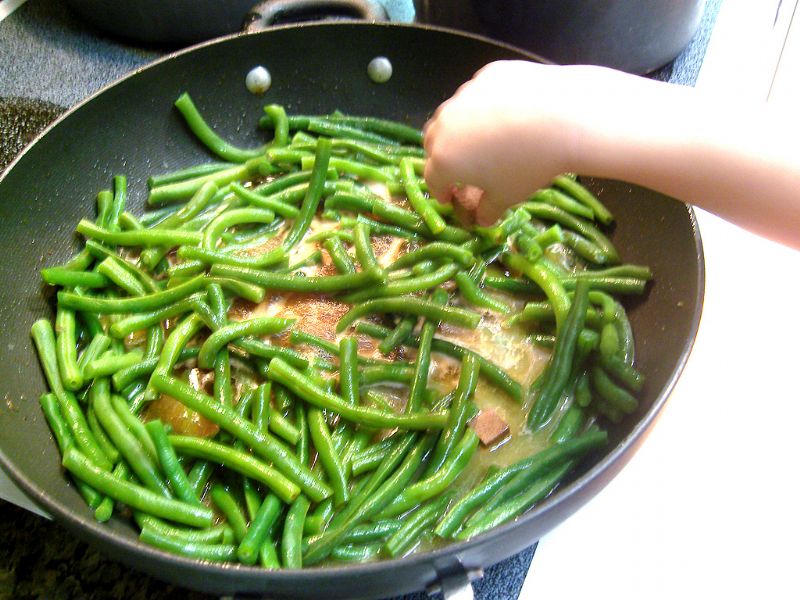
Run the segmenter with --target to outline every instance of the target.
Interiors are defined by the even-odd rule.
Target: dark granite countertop
[[[163,51],[136,47],[113,40],[82,24],[58,0],[31,0],[0,24],[0,172],[34,135],[64,110],[118,77],[162,55]],[[41,598],[54,599],[165,600],[169,599],[200,600],[214,597],[169,585],[130,569],[81,542],[57,524],[0,500],[0,600]],[[476,599],[487,600],[517,598],[534,553],[531,548],[487,570],[483,579],[475,583]],[[709,0],[699,32],[688,48],[674,62],[650,75],[654,78],[693,86],[722,0]],[[403,0],[384,0],[391,16],[404,21],[410,13],[410,2]],[[421,599],[422,594],[406,596],[404,600]]]

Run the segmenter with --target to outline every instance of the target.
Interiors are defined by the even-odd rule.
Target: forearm
[[[763,105],[737,105],[723,99],[706,96],[694,90],[658,85],[644,87],[639,107],[621,101],[605,118],[602,126],[590,125],[580,134],[574,158],[574,169],[580,173],[622,180],[656,190],[709,211],[767,238],[800,249],[800,152],[793,147],[798,139],[796,117],[777,113]]]

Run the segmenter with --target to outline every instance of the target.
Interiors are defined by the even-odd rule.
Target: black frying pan
[[[336,598],[393,595],[464,577],[465,572],[493,564],[525,548],[588,501],[624,466],[654,421],[689,354],[698,325],[703,293],[702,249],[693,214],[687,206],[654,193],[617,182],[595,181],[589,184],[614,211],[619,221],[612,237],[626,261],[652,265],[656,278],[646,298],[628,305],[639,348],[637,361],[649,378],[639,412],[618,426],[609,426],[611,443],[555,494],[520,519],[470,541],[402,559],[365,565],[272,572],[240,566],[212,565],[173,556],[138,543],[134,529],[122,518],[100,526],[61,472],[59,455],[36,400],[45,386],[29,336],[30,325],[42,315],[52,315],[52,298],[39,282],[38,269],[65,260],[78,246],[71,232],[79,219],[93,211],[95,193],[116,173],[127,173],[132,191],[129,205],[135,213],[143,209],[146,176],[210,159],[188,132],[171,104],[181,91],[189,91],[211,123],[225,136],[245,144],[260,139],[254,125],[265,102],[279,102],[296,112],[326,112],[335,110],[400,119],[420,126],[438,105],[481,66],[496,59],[533,58],[485,39],[436,29],[407,26],[350,23],[295,26],[219,40],[169,57],[118,82],[67,113],[16,161],[0,181],[0,321],[5,329],[0,351],[3,403],[0,407],[0,463],[22,489],[66,527],[126,563],[183,586],[219,593],[268,593],[270,597]],[[245,73],[258,63],[270,68],[274,85],[265,97],[253,97],[244,88]],[[366,76],[366,64],[378,54],[391,58],[395,74],[387,84],[373,84]]]

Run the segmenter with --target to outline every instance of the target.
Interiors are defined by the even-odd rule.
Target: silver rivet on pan
[[[262,66],[257,66],[247,73],[245,83],[247,88],[251,93],[259,95],[265,93],[271,85],[271,76],[268,70]]]
[[[367,72],[370,79],[376,83],[385,83],[391,78],[393,69],[390,61],[387,57],[379,56],[371,60],[367,68]]]

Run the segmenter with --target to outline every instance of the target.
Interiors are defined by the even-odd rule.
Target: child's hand
[[[521,61],[504,61],[490,64],[480,71],[437,110],[425,128],[425,148],[429,156],[425,176],[432,194],[442,202],[453,200],[453,191],[462,186],[476,186],[485,192],[474,213],[480,224],[490,224],[509,206],[523,200],[535,190],[548,184],[554,176],[572,169],[589,107],[595,116],[603,112],[602,90],[610,82],[616,84],[621,74],[597,67],[564,67],[543,65]]]

